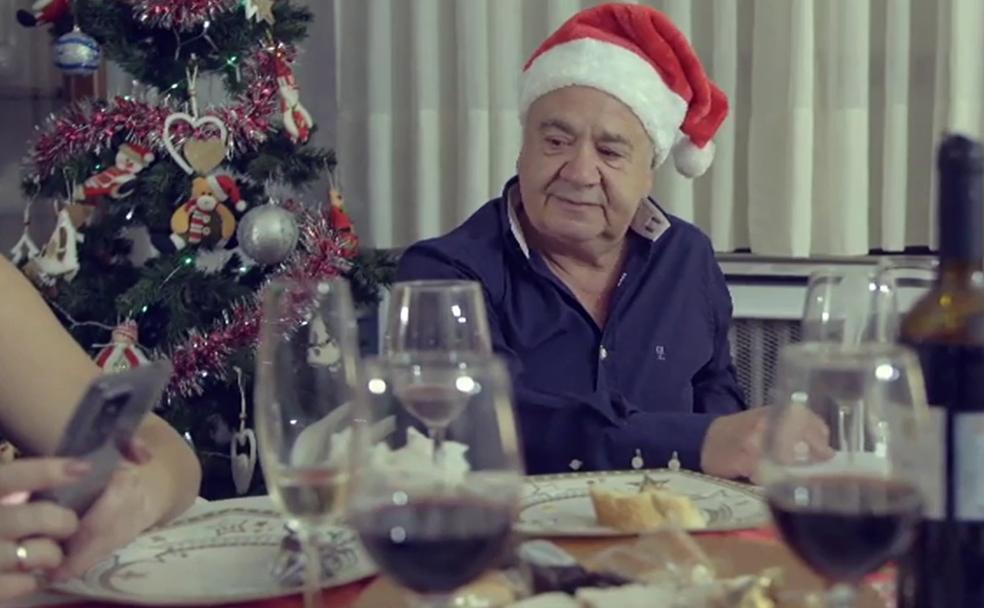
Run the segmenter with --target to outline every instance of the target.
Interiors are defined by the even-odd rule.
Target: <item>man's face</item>
[[[590,87],[572,86],[556,90],[537,99],[529,108],[524,129],[524,138],[518,164],[519,182],[524,211],[531,225],[545,237],[575,244],[616,241],[624,237],[640,203],[652,188],[653,146],[642,124],[630,109],[612,96]]]

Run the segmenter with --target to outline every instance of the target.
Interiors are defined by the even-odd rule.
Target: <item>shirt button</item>
[[[605,360],[607,358],[608,354],[607,350],[604,346],[600,346],[599,356],[601,360]]]

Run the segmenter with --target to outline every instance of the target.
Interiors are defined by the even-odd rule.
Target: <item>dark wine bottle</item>
[[[901,322],[901,341],[918,352],[932,413],[930,429],[936,449],[928,456],[926,480],[938,480],[938,486],[925,497],[925,511],[915,542],[909,554],[900,563],[898,583],[898,607],[903,608],[959,608],[984,607],[984,276],[981,269],[984,258],[984,190],[982,184],[984,153],[980,144],[961,136],[948,136],[938,151],[939,189],[938,227],[939,233],[939,266],[935,287],[917,302]]]

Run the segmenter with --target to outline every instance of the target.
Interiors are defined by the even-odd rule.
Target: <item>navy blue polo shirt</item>
[[[401,258],[396,280],[435,279],[477,280],[484,286],[494,349],[510,363],[528,473],[532,474],[584,470],[629,469],[637,450],[647,467],[664,467],[675,451],[684,467],[699,470],[700,450],[708,426],[716,416],[738,412],[745,408],[731,359],[728,338],[732,307],[731,297],[708,238],[693,225],[663,212],[652,199],[644,201],[629,233],[630,248],[621,277],[613,293],[607,322],[600,328],[565,284],[554,275],[539,254],[527,248],[513,208],[518,200],[518,183],[515,177],[506,184],[502,196],[489,202],[449,234],[412,245]]]

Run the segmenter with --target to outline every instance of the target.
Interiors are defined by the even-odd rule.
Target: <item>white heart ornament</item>
[[[185,123],[189,125],[193,132],[206,125],[215,126],[219,131],[221,141],[224,149],[228,141],[228,129],[221,119],[215,116],[194,117],[186,113],[177,112],[169,115],[165,120],[162,139],[167,150],[176,163],[189,175],[194,174],[195,170],[182,153],[178,151],[172,136],[171,127],[177,123]]]
[[[249,489],[255,469],[257,457],[256,437],[252,429],[247,428],[234,433],[230,443],[230,457],[233,481],[238,495],[244,495]],[[244,451],[240,452],[240,447],[245,447]]]

